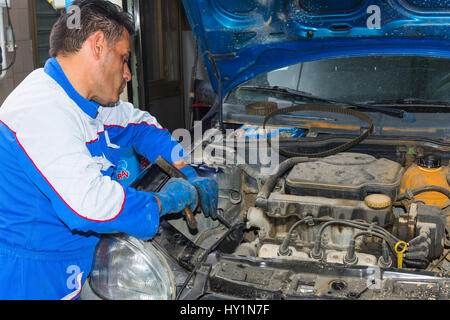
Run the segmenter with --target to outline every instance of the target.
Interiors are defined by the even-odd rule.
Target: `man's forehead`
[[[115,45],[115,49],[122,55],[129,55],[131,51],[131,48],[130,37],[128,33],[129,32],[124,32],[121,38],[117,41]]]

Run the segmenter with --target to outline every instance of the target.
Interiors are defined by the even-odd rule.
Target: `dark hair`
[[[130,36],[134,34],[134,23],[132,17],[126,12],[122,11],[120,7],[106,0],[75,0],[72,4],[80,9],[79,27],[69,27],[70,23],[73,19],[73,12],[68,12],[64,11],[52,28],[50,36],[50,48],[49,53],[52,58],[59,54],[68,54],[78,52],[88,37],[100,30],[104,32],[106,41],[111,45],[121,38],[124,28],[129,32]]]

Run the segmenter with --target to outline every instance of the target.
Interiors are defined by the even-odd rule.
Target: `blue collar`
[[[99,104],[93,101],[89,101],[78,93],[69,81],[58,62],[53,56],[52,58],[48,59],[44,67],[44,71],[58,83],[64,90],[67,94],[82,110],[92,118],[96,117]]]

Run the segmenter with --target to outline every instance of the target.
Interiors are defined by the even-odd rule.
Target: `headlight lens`
[[[136,300],[140,299],[153,300],[173,299],[175,295],[175,283],[173,274],[166,260],[158,250],[149,242],[145,243],[142,241],[127,235],[122,236],[113,236],[103,237],[98,244],[95,255],[93,268],[91,274],[90,284],[93,290],[103,298],[114,300]]]

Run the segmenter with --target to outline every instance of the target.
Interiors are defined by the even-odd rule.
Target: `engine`
[[[262,187],[267,181],[245,165],[227,169],[226,177],[220,180],[221,190],[233,190],[242,194],[242,202],[239,198],[241,215],[246,223],[246,229],[242,240],[235,250],[234,254],[266,258],[289,259],[305,261],[319,261],[349,265],[365,265],[387,267],[398,267],[397,255],[402,254],[404,267],[426,268],[432,260],[442,255],[446,238],[446,209],[448,205],[448,168],[440,165],[433,168],[424,167],[423,173],[438,171],[443,180],[434,180],[434,184],[424,183],[418,185],[414,183],[424,177],[412,178],[410,172],[394,161],[382,158],[378,159],[370,155],[346,152],[320,159],[297,163],[279,178],[263,200],[259,198]],[[231,200],[232,196],[227,194],[221,201]],[[440,202],[435,199],[446,200]]]

